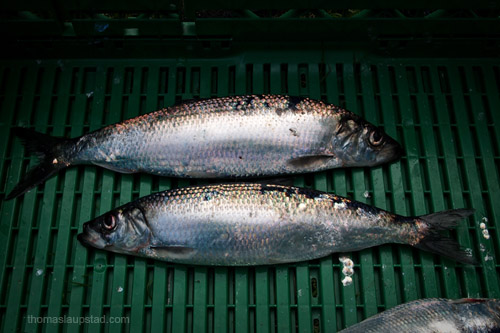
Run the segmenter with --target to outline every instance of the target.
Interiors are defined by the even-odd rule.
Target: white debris
[[[368,191],[365,191],[363,195],[365,198],[370,198],[371,195],[370,194]]]
[[[345,276],[343,280],[342,279],[342,284],[345,286],[350,285],[352,282],[352,277],[351,277],[354,273],[354,263],[350,258],[346,257],[340,257],[339,260],[342,263],[343,267],[342,272]]]
[[[335,202],[337,203],[334,203],[334,209],[344,209],[346,208],[346,204],[343,202],[339,203]]]
[[[484,230],[485,228],[486,230],[486,224],[484,223],[480,223],[480,228]]]
[[[339,260],[344,266],[349,267],[353,267],[354,265],[353,261],[350,258],[346,257],[340,257]]]
[[[122,289],[124,288],[120,286],[117,288],[117,292],[120,293],[122,293],[124,289]]]
[[[307,207],[308,206],[304,203],[300,203],[298,206],[298,210],[301,211],[305,210]]]
[[[493,256],[487,255],[484,257],[484,261],[489,261],[494,259]]]
[[[490,237],[489,232],[487,229],[484,229],[482,233],[484,238],[487,239],[491,238]]]
[[[487,217],[483,217],[482,220],[485,224],[486,223],[488,222],[488,218]]]
[[[57,158],[54,158],[52,162],[52,164],[57,164],[58,162]]]
[[[350,276],[346,276],[342,281],[343,286],[347,286],[351,284],[352,284],[352,278]]]
[[[38,269],[36,272],[36,276],[41,276],[43,273],[44,272],[43,269]]]
[[[480,251],[483,252],[486,250],[485,246],[482,244],[480,244]]]
[[[94,92],[92,91],[91,91],[86,94],[87,98],[89,98],[93,96]]]
[[[464,251],[468,256],[472,256],[473,254],[473,252],[471,248],[465,248]]]
[[[344,275],[348,276],[352,276],[354,273],[354,271],[352,267],[344,266],[343,270],[342,271]]]

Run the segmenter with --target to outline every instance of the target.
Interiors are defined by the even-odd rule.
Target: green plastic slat
[[[182,331],[186,331],[186,319],[187,285],[187,267],[181,266],[174,269],[173,297],[172,316],[172,332],[177,330]]]
[[[355,273],[352,277],[353,283],[346,286],[341,286],[341,294],[343,318],[343,327],[351,326],[357,322],[357,312],[356,289],[355,280],[358,278]],[[334,193],[341,196],[347,197],[347,185],[348,179],[346,170],[342,169],[338,169],[333,171],[333,181]],[[345,97],[345,91],[346,79],[348,80],[349,73],[347,68],[353,66],[352,63],[347,62],[342,65],[342,73],[336,73],[342,82],[344,92],[340,92],[341,86],[337,86],[338,90],[339,97]],[[335,263],[339,265],[339,282],[342,281],[344,277],[342,273],[342,264],[338,262]],[[337,256],[339,257],[344,256],[354,259],[352,253],[342,253]],[[360,263],[354,262],[357,266]],[[355,267],[355,271],[358,271],[357,267]]]
[[[311,311],[311,296],[309,271],[309,267],[307,263],[299,263],[296,268],[297,290],[297,304],[298,316],[299,332],[307,332],[311,331],[312,324]]]
[[[378,251],[380,256],[381,268],[380,278],[382,279],[380,288],[385,306],[390,307],[397,305],[395,286],[394,269],[392,257],[392,253],[389,246],[381,246]],[[361,90],[363,98],[362,105],[364,110],[365,119],[377,125],[377,112],[382,112],[375,105],[377,102],[375,96],[375,89],[373,81],[376,80],[375,75],[369,65],[360,65],[361,77]],[[385,189],[383,167],[378,166],[370,169],[371,182],[372,186],[372,192],[368,194],[373,196],[372,205],[386,210]],[[371,302],[371,306],[365,308],[365,317],[370,316],[377,312],[377,300],[376,295],[371,294],[371,301],[364,297],[364,304]],[[372,259],[371,262],[364,262],[362,267],[374,265]],[[356,192],[355,195],[356,200],[364,200]],[[372,277],[364,283],[370,283]],[[366,200],[363,192],[363,198]]]
[[[373,255],[371,249],[367,249],[360,252],[360,272],[360,281],[364,291],[363,295],[364,311],[365,318],[377,313],[377,304],[375,286],[375,280],[373,268]],[[346,105],[347,109],[363,117],[361,110],[358,110],[356,88],[354,80],[356,74],[355,74],[353,66],[344,66],[345,79]],[[354,194],[353,198],[358,201],[367,203],[364,194],[367,190],[365,182],[365,171],[359,168],[352,171],[353,186]],[[362,98],[369,98],[368,94]]]
[[[87,265],[88,257],[86,248],[78,243],[75,246],[74,267],[71,291],[71,297],[69,303],[68,316],[75,317],[83,316],[84,310],[83,305],[85,301],[87,292],[91,287]],[[95,168],[89,167],[84,170],[82,175],[83,179],[82,192],[82,202],[80,210],[80,215],[78,219],[78,230],[82,231],[82,224],[90,220],[95,209],[94,200],[94,196],[96,175]],[[105,72],[102,67],[96,67],[96,84],[94,88],[93,97],[83,96],[88,99],[87,104],[95,106],[97,98],[103,94],[105,77]],[[100,123],[96,118],[94,113],[93,121],[89,126],[99,127]],[[68,325],[68,330],[79,328],[79,323],[72,323]]]
[[[299,332],[309,332],[312,328],[312,321],[310,307],[311,302],[310,298],[310,285],[309,268],[307,263],[302,262],[297,264],[296,269],[296,279],[297,311],[298,328]],[[299,68],[298,64],[290,64],[288,70],[288,77],[289,95],[298,95],[302,84],[299,72]],[[295,179],[295,186],[304,186],[303,179]]]
[[[363,97],[363,107],[365,111],[365,116],[367,120],[375,124],[377,123],[376,112],[378,111],[380,118],[382,111],[379,106],[377,109],[376,105],[381,98],[381,93],[375,91],[375,85],[380,85],[377,75],[378,71],[376,66],[371,67],[369,64],[363,64],[360,66],[361,72],[361,82]],[[378,248],[381,266],[380,271],[381,286],[380,287],[384,304],[387,309],[398,304],[397,299],[394,265],[392,249],[390,245],[383,245]],[[386,167],[375,167],[370,169],[373,194],[372,192],[373,199],[372,204],[379,208],[390,210],[390,207],[387,207],[385,182],[384,181],[384,174]]]
[[[335,297],[333,291],[333,269],[332,256],[327,256],[329,257],[321,259],[320,264],[319,281],[316,282],[317,288],[319,289],[316,293],[316,297],[313,292],[310,296],[318,298],[322,304],[320,318],[320,329],[328,331],[332,331],[336,325]],[[319,66],[315,64],[308,65],[308,73],[309,79],[308,84],[310,97],[314,99],[321,99],[321,80],[327,79],[320,76]],[[328,190],[328,184],[327,171],[314,173],[314,188],[327,192]],[[313,326],[314,324],[314,320],[318,318],[313,318]],[[323,280],[323,283],[318,283]]]
[[[248,311],[249,307],[249,281],[248,283],[249,269],[247,268],[238,267],[234,269],[234,278],[235,284],[234,288],[235,298],[235,326],[234,330],[239,333],[240,332],[249,332],[249,315]]]
[[[7,296],[7,308],[6,315],[7,319],[4,327],[5,331],[15,331],[15,327],[19,325],[20,321],[24,319],[20,317],[19,308],[22,303],[21,296],[27,292],[24,290],[29,247],[32,235],[30,231],[33,222],[36,199],[36,191],[32,190],[23,197],[22,204],[22,209],[19,219],[16,223],[18,226],[16,243],[16,247],[12,255],[14,256],[11,281],[12,281],[11,288]],[[26,69],[26,76],[23,88],[23,95],[20,106],[18,117],[18,122],[25,125],[29,123],[29,119],[33,108],[33,97],[36,81],[36,69],[32,67]],[[20,165],[23,159],[18,158],[18,163],[14,162],[16,157],[13,155],[12,167],[16,169],[20,169]],[[33,159],[31,159],[31,165],[33,165]],[[19,166],[15,168],[17,163]]]
[[[228,289],[229,273],[227,267],[217,267],[214,271],[214,327],[213,332],[218,332],[225,333],[229,331],[229,318],[228,303],[229,287]],[[228,96],[228,86],[226,83],[229,76],[229,71],[228,66],[225,64],[217,67],[217,94],[221,96]]]
[[[28,302],[27,315],[36,317],[40,316],[41,310],[42,294],[44,287],[45,280],[47,279],[47,264],[49,253],[49,245],[51,241],[51,225],[54,218],[54,208],[56,185],[56,178],[51,178],[45,184],[38,230],[38,236],[36,242],[35,256],[33,266],[34,275],[28,290],[39,292],[31,292]],[[55,71],[55,67],[49,66],[44,74],[40,102],[38,110],[42,111],[50,108]],[[48,112],[37,112],[35,115],[35,121],[37,125],[36,130],[42,132],[46,131],[48,116]],[[26,330],[34,330],[36,327],[36,323],[26,321]]]
[[[287,266],[281,265],[276,268],[276,286],[277,310],[276,308],[277,316],[277,330],[281,332],[288,332],[291,330],[290,307],[290,298],[289,294],[290,286],[289,270]]]
[[[428,208],[433,209],[428,213],[445,210],[445,206],[443,198],[443,188],[441,182],[437,148],[437,139],[434,134],[434,126],[430,108],[429,101],[423,90],[424,86],[422,82],[422,75],[416,75],[416,87],[417,85],[416,104],[418,110],[419,110],[421,122],[421,135],[423,146],[425,150],[424,154],[425,158],[425,168],[427,168],[427,175],[431,192],[431,197],[432,205]],[[440,258],[442,266],[440,271],[444,289],[442,292],[447,298],[460,298],[458,286],[459,282],[455,270],[455,263],[451,260]],[[428,286],[424,289],[425,293],[424,297],[439,297],[435,284],[432,289]],[[430,274],[434,273],[434,266],[432,262],[426,264],[431,266]],[[422,73],[423,68],[419,66],[417,73]],[[428,277],[424,276],[425,280]]]
[[[213,331],[223,333],[228,332],[228,269],[224,267],[215,267],[214,282],[214,327]]]
[[[466,177],[466,181],[472,205],[479,213],[484,212],[483,198],[482,197],[478,172],[475,159],[475,150],[472,145],[473,139],[470,131],[462,131],[459,136],[459,143],[462,149]],[[450,87],[453,97],[454,110],[457,118],[457,127],[467,128],[470,124],[465,108],[464,97],[459,85],[461,81],[459,75],[457,65],[449,68],[450,83]],[[485,283],[489,292],[496,293],[495,291],[498,290],[498,282],[495,270],[492,271],[489,263],[485,261],[482,254],[479,259],[483,266],[483,273],[485,276]],[[475,234],[481,234],[478,229]],[[463,82],[461,83],[467,85],[467,81]],[[478,214],[474,214],[476,219]],[[470,87],[470,91],[474,90]],[[477,257],[477,250],[475,254]]]
[[[289,297],[290,285],[288,267],[284,265],[280,265],[275,268],[275,279],[276,301],[276,330],[279,332],[290,332],[291,328],[290,317],[290,295]],[[281,88],[281,68],[280,64],[270,64],[270,94],[277,94],[282,93]]]
[[[149,280],[146,285],[149,286],[147,298],[152,296],[152,304],[151,331],[164,331],[165,325],[169,331],[171,329],[168,325],[172,323],[172,314],[170,306],[165,316],[165,308],[166,304],[171,305],[172,301],[171,297],[172,293],[172,288],[169,277],[173,275],[172,270],[168,270],[166,262],[154,266],[153,282],[152,291]],[[154,93],[158,88],[154,82],[156,75],[149,78],[141,74],[140,85],[147,81],[148,86],[151,90],[147,98],[147,105],[153,107]],[[140,182],[140,197],[151,193],[151,176],[147,175],[141,175]],[[171,67],[167,67],[169,75],[166,79],[166,81],[168,91],[173,91],[175,84],[175,76],[171,74],[175,70]],[[170,189],[170,182],[162,179],[159,183],[159,191]],[[172,104],[176,94],[170,93],[169,96],[172,96],[172,103],[168,103],[168,105]],[[151,109],[141,110],[143,114],[151,111]],[[136,68],[136,73],[140,70]],[[139,325],[140,321],[138,320],[137,325]],[[134,315],[132,309],[132,316]]]
[[[380,80],[381,100],[385,129],[387,134],[401,142],[402,138],[398,138],[396,127],[395,115],[394,109],[401,101],[393,101],[389,98],[392,94],[390,90],[389,71],[387,67],[380,67]],[[409,301],[417,298],[415,272],[413,268],[413,263],[411,249],[408,247],[400,247],[398,252],[401,262],[401,278],[403,285],[404,297],[404,301]],[[408,215],[404,198],[405,198],[402,175],[402,165],[404,161],[400,161],[391,164],[389,168],[389,177],[392,190],[392,198],[394,203],[393,212],[402,215]],[[404,149],[408,148],[404,142]],[[404,107],[404,104],[399,107]]]
[[[415,129],[416,121],[409,93],[408,80],[404,66],[397,66],[395,69],[396,83],[401,106],[401,116],[404,134],[404,141],[407,148],[406,153],[407,171],[410,175],[410,187],[412,195],[413,211],[411,215],[417,216],[426,214],[425,202],[423,194],[423,185],[421,169],[419,158],[418,143],[417,135]],[[437,287],[436,276],[434,270],[434,264],[432,255],[421,251],[420,250],[419,255],[421,263],[422,276],[421,280],[424,285],[424,290],[434,291],[434,293],[423,295],[420,297],[436,297]],[[427,147],[421,147],[425,156]]]
[[[332,255],[320,260],[320,278],[319,285],[322,304],[321,320],[322,330],[327,332],[336,331],[337,327],[336,298],[335,296],[333,259],[334,257],[336,261],[337,255]],[[333,64],[328,67],[329,72],[326,73],[319,79],[324,81],[326,96],[326,102],[334,104],[338,104],[338,97],[337,76],[335,64]],[[315,187],[320,190],[326,191],[330,191],[331,186],[329,177],[326,176],[324,179],[315,177]]]
[[[266,267],[258,267],[255,272],[256,288],[256,332],[270,332],[270,325],[269,302],[269,269]]]
[[[125,298],[125,294],[130,292],[127,287],[126,277],[127,269],[126,270],[127,259],[125,255],[115,254],[113,260],[113,278],[111,282],[110,317],[116,318],[124,316],[123,307]],[[109,122],[112,123],[120,121],[122,110],[122,98],[124,82],[124,68],[121,66],[116,66],[113,73],[109,112]],[[119,203],[121,205],[128,203],[132,200],[131,192],[132,188],[131,179],[131,175],[121,175]],[[121,332],[123,323],[119,321],[109,323],[110,332]],[[117,205],[114,203],[113,208]]]
[[[341,297],[342,303],[343,321],[344,319],[343,327],[348,327],[354,324],[358,321],[357,316],[356,290],[354,280],[358,278],[355,273],[352,277],[353,279],[353,283],[349,285],[345,286],[341,286]],[[346,171],[342,170],[338,172],[335,172],[333,182],[336,194],[342,196],[347,196],[346,179],[345,172]],[[341,272],[342,268],[342,264],[339,263],[339,276],[340,282],[344,277]],[[352,258],[352,253],[343,253],[338,256],[346,256]],[[355,269],[356,272],[356,266]]]
[[[465,68],[466,76],[466,82],[470,92],[471,109],[476,127],[477,139],[479,150],[476,154],[480,153],[483,168],[476,171],[479,173],[484,173],[488,183],[488,187],[491,195],[500,194],[498,177],[496,167],[492,157],[493,152],[489,136],[483,134],[488,132],[484,108],[482,108],[481,96],[473,81],[471,68],[469,66]],[[491,260],[486,260],[481,251],[476,252],[479,258],[482,263],[488,297],[493,298],[499,297],[500,293],[500,282],[496,272],[495,261]],[[484,206],[484,199],[479,186],[479,180],[473,184],[475,185],[470,187],[474,206],[481,214],[488,215]],[[477,227],[477,223],[475,223],[476,229],[476,234],[479,242],[483,243],[482,230]],[[485,250],[493,254],[494,250],[489,240],[484,243]],[[474,181],[474,177],[469,177],[470,184]],[[496,214],[491,217],[496,218]],[[478,173],[477,177],[481,177]]]
[[[146,298],[153,296],[152,303],[151,331],[159,331],[163,330],[163,321],[165,316],[164,305],[166,294],[165,290],[167,271],[164,263],[158,263],[155,267],[155,272],[153,280],[153,286],[150,285],[150,281],[147,280],[146,259],[140,258],[134,258],[131,304],[130,317],[130,331],[140,331],[144,329],[145,325],[145,308]],[[131,118],[140,115],[140,96],[141,84],[143,79],[142,72],[140,67],[130,68],[133,80],[128,101],[128,107],[124,115],[124,119]],[[139,197],[145,196],[151,193],[151,186],[150,182],[141,182],[139,188]],[[133,180],[132,176],[128,175],[129,180],[133,185]],[[148,293],[147,291],[151,290],[155,292]],[[159,304],[154,302],[159,300]],[[151,289],[147,290],[148,285]]]
[[[269,296],[269,269],[266,265],[265,267],[257,267],[255,270],[255,275],[256,315],[255,313],[256,329],[257,332],[270,332]],[[255,64],[253,67],[253,93],[258,94],[264,94],[264,71],[263,64]]]
[[[207,284],[208,272],[206,267],[195,267],[194,272],[194,295],[193,318],[193,330],[196,332],[202,332],[207,330],[207,301],[208,295]]]
[[[431,81],[431,85],[436,101],[436,110],[445,110],[449,112],[437,112],[437,117],[439,124],[439,134],[444,156],[444,161],[446,169],[445,176],[449,185],[450,197],[453,208],[462,208],[466,207],[464,202],[462,181],[456,181],[461,179],[457,161],[455,145],[449,143],[454,143],[455,140],[452,133],[449,113],[453,112],[452,107],[446,99],[447,95],[441,93],[440,82],[440,75],[444,75],[437,66],[432,66],[430,71]],[[479,297],[479,282],[474,267],[466,266],[461,273],[464,283],[465,290],[462,292],[471,297]],[[457,238],[460,244],[466,248],[471,248],[471,242],[468,231],[467,223],[461,222],[457,228]],[[443,81],[447,78],[441,77]],[[449,80],[445,82],[449,84]]]
[[[491,66],[483,66],[484,83],[486,92],[487,104],[489,108],[491,117],[493,121],[493,124],[498,124],[500,120],[500,113],[493,110],[500,110],[500,96],[496,92],[500,91],[500,82],[495,82],[493,75],[495,69]],[[500,196],[498,193],[498,183],[488,183],[494,186],[492,190],[488,185],[488,195],[490,199],[490,205],[493,215],[493,220],[498,221],[500,217],[500,213],[498,208],[497,201]],[[500,138],[500,126],[491,126],[496,138]],[[490,236],[496,237],[495,241],[497,245],[500,245],[500,233],[496,232]],[[499,143],[494,141],[494,146],[499,150]],[[497,265],[500,259],[500,258],[495,258]]]
[[[105,296],[107,293],[106,286],[107,280],[108,264],[114,254],[108,254],[101,251],[94,251],[93,259],[90,263],[92,266],[92,275],[89,310],[89,316],[95,317],[99,317],[103,316],[105,310],[104,306]],[[106,92],[108,77],[110,75],[108,66],[101,69],[106,73],[103,75],[99,75],[95,85],[102,87],[94,92],[95,99],[93,105],[90,117],[90,130],[98,129],[104,125],[103,121],[104,107],[104,97]],[[98,173],[100,180],[96,179],[101,185],[99,198],[96,197],[100,209],[96,212],[95,216],[101,215],[109,211],[113,208],[113,200],[112,193],[114,185],[114,180],[113,173],[107,170],[103,170]],[[89,323],[88,328],[90,330],[101,332],[105,327],[96,323]]]
[[[208,271],[206,267],[195,267],[194,272],[194,278],[195,282],[194,289],[193,323],[193,330],[196,332],[200,332],[207,331],[208,319],[207,307],[208,293]],[[210,68],[206,66],[203,66],[200,71],[200,81],[199,93],[201,98],[208,98],[210,89],[210,80],[201,80],[201,78],[210,76]]]
[[[249,316],[248,312],[249,298],[249,284],[248,279],[249,273],[249,269],[244,267],[238,267],[234,269],[234,303],[235,301],[234,318],[235,325],[234,330],[237,332],[249,332]],[[239,95],[247,93],[246,84],[246,69],[244,64],[238,64],[235,69],[235,94]]]
[[[65,311],[68,305],[68,316],[75,317],[81,316],[81,305],[83,297],[82,291],[83,291],[85,284],[85,278],[83,277],[84,267],[79,266],[71,262],[73,258],[68,257],[74,268],[71,280],[68,276],[69,267],[65,268],[66,272],[63,279],[67,280],[66,286],[66,290],[63,291],[63,295],[67,300],[63,305],[63,311]],[[85,111],[87,96],[84,94],[80,94],[75,97],[74,109],[70,110],[71,114],[71,126],[70,137],[76,137],[83,134],[83,119]],[[69,254],[71,248],[79,248],[80,244],[75,243],[76,237],[70,233],[73,228],[71,219],[67,219],[66,222],[71,229],[67,231],[69,235],[67,247]],[[77,86],[80,87],[83,81],[81,75],[78,80]],[[78,174],[76,174],[74,180],[69,179],[69,175],[67,174],[66,179],[73,181],[78,181]],[[75,305],[75,303],[79,305],[76,305],[77,311],[75,308],[71,309],[71,305]],[[70,187],[65,185],[65,190],[70,189]],[[76,310],[76,313],[71,313],[71,310]],[[78,221],[81,220],[77,217],[73,217]],[[73,172],[78,173],[78,170],[74,169]]]
[[[2,112],[0,114],[0,130],[1,128],[0,137],[0,158],[5,161],[7,149],[9,143],[10,129],[15,114],[14,109],[16,107],[17,99],[17,91],[19,84],[23,82],[20,74],[21,70],[20,68],[13,68],[11,69],[4,69],[3,73],[6,77],[5,79],[7,84],[5,93],[3,97],[1,108]],[[2,190],[6,191],[6,194],[14,185],[7,177],[6,182],[7,183],[2,185]],[[7,167],[6,163],[0,163],[0,176],[7,172],[6,167]],[[4,239],[2,238],[1,246],[7,245],[8,238]],[[1,237],[8,234],[6,233],[1,233]],[[2,224],[1,227],[9,227],[6,225]],[[0,276],[3,276],[4,269],[2,271]],[[0,252],[5,254],[5,251]]]
[[[67,269],[69,248],[72,240],[71,233],[71,227],[74,210],[74,206],[75,198],[74,194],[78,170],[73,168],[66,171],[64,177],[63,190],[59,215],[59,219],[56,224],[58,230],[57,236],[53,241],[57,240],[55,247],[53,270],[49,281],[50,289],[48,290],[49,304],[47,316],[54,317],[60,317],[64,312],[63,307],[67,301],[68,286]],[[66,70],[62,72],[61,85],[62,89],[58,95],[58,99],[55,106],[54,123],[53,135],[58,136],[64,136],[66,120],[70,112],[70,88],[75,82],[72,76],[73,68],[67,67],[63,64]],[[56,324],[49,324],[48,327],[56,328]],[[71,134],[74,136],[76,131],[72,128]]]

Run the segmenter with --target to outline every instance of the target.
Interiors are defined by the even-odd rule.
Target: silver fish
[[[58,171],[72,165],[92,164],[123,173],[141,172],[164,176],[196,178],[223,178],[269,176],[319,171],[331,168],[373,166],[392,161],[400,157],[402,152],[400,145],[382,131],[353,113],[332,105],[306,98],[275,95],[249,95],[184,102],[172,107],[114,124],[74,139],[55,138],[23,128],[16,128],[12,131],[23,140],[28,151],[37,154],[41,161],[8,195],[7,199],[14,198],[40,183]]]
[[[190,187],[171,190],[150,195],[125,205],[84,224],[83,232],[77,236],[82,244],[110,251],[181,263],[203,265],[262,265],[303,261],[322,257],[335,252],[355,251],[386,243],[396,243],[407,244],[466,263],[475,263],[474,258],[460,250],[458,243],[441,235],[437,231],[454,227],[459,220],[473,214],[472,210],[458,209],[417,217],[405,217],[335,195],[307,189],[280,185],[243,183]]]
[[[400,305],[376,315],[346,329],[341,331],[343,333],[363,333],[367,332],[394,333],[408,332],[423,333],[448,333],[473,332],[477,333],[500,332],[500,300],[496,299],[463,299],[453,300],[445,299],[433,298],[417,300]]]

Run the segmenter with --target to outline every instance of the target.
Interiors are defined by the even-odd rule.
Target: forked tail
[[[9,200],[19,196],[43,182],[56,172],[70,165],[65,152],[73,143],[73,139],[51,137],[51,136],[37,132],[33,130],[19,127],[12,128],[12,133],[21,139],[28,154],[33,154],[37,156],[39,160],[39,164],[32,168],[27,173],[5,198]]]
[[[435,213],[418,217],[418,219],[424,222],[424,225],[420,229],[423,234],[423,238],[416,244],[413,245],[420,249],[438,254],[466,264],[476,264],[477,260],[471,254],[464,251],[456,241],[440,234],[439,231],[451,229],[456,227],[459,221],[468,217],[474,213],[474,210],[464,209],[457,209],[455,210],[449,210]]]

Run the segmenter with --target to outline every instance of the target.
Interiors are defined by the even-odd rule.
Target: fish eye
[[[106,216],[106,217],[103,222],[104,228],[106,228],[108,230],[112,230],[116,227],[116,223],[115,218],[114,216],[110,214],[111,215]]]
[[[379,131],[375,130],[370,133],[369,140],[370,145],[377,147],[381,145],[383,143],[384,139],[382,135],[381,135]]]

